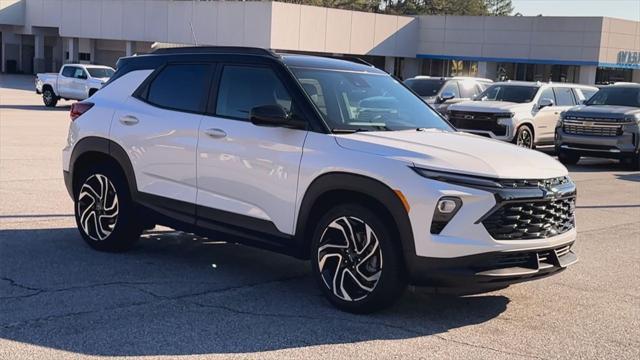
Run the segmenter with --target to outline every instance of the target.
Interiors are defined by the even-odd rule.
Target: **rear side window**
[[[206,64],[173,64],[165,67],[150,84],[148,91],[147,101],[152,104],[157,106],[174,110],[189,112],[202,112],[209,93],[210,77],[210,72],[211,66]]]
[[[571,88],[563,87],[556,87],[558,88],[554,88],[554,90],[558,106],[571,106],[575,105],[575,101]]]
[[[74,77],[75,73],[77,68],[72,66],[68,66],[63,69],[62,74],[64,77],[68,77],[70,78]]]
[[[220,116],[249,120],[251,109],[258,106],[271,105],[279,105],[284,108],[286,112],[291,112],[291,97],[272,69],[265,67],[235,66],[225,66],[221,77],[216,108],[216,114]]]

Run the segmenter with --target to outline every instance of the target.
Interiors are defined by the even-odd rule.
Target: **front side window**
[[[429,97],[436,96],[444,84],[446,80],[438,79],[409,79],[405,81],[405,85],[406,85],[419,95],[423,97]]]
[[[435,128],[445,130],[454,130],[431,109],[428,105],[397,81],[388,75],[357,72],[302,68],[291,68],[294,74],[316,106],[326,122],[333,131],[390,131],[423,128]],[[322,95],[322,102],[310,92],[310,87],[303,84],[319,84]]]
[[[554,90],[557,102],[556,105],[561,106],[571,106],[575,105],[575,101],[571,88],[563,87],[556,87],[558,88],[554,88]]]
[[[209,92],[210,80],[210,70],[211,66],[206,64],[175,64],[166,66],[157,76],[149,86],[147,101],[152,104],[165,108],[181,111],[192,112],[200,112],[203,108]]]
[[[455,98],[461,97],[460,96],[460,95],[457,82],[455,81],[449,81],[443,88],[441,92],[441,94],[450,93],[448,94],[453,94]]]
[[[84,70],[81,68],[76,68],[73,77],[77,79],[84,79],[87,77]]]
[[[481,94],[475,100],[486,101],[500,101],[518,103],[527,103],[532,101],[538,91],[539,87],[523,85],[516,85],[496,84],[489,87]]]
[[[617,106],[640,107],[640,87],[626,87],[613,86],[607,87],[601,89],[586,102],[587,105],[613,105]]]
[[[463,98],[473,98],[481,92],[478,85],[475,81],[470,81],[462,80],[464,81],[459,81],[458,84],[460,91],[460,97]]]
[[[542,100],[549,100],[555,104],[556,104],[556,100],[552,88],[545,88],[541,93],[538,102],[538,104],[540,104],[544,101]]]
[[[279,105],[287,112],[291,112],[292,102],[291,97],[272,69],[267,67],[233,66],[225,66],[221,77],[216,108],[216,115],[238,119],[249,120],[251,110],[255,107],[269,105]]]

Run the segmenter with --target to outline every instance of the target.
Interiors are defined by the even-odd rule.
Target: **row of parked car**
[[[459,130],[495,139],[514,143],[520,146],[533,149],[537,146],[555,146],[558,157],[564,164],[576,164],[582,156],[616,158],[631,164],[636,168],[640,167],[639,143],[640,135],[638,124],[640,117],[640,84],[620,83],[604,87],[600,91],[597,87],[577,84],[510,81],[495,83],[489,79],[469,77],[440,77],[418,76],[407,80],[404,83],[444,116]],[[59,99],[83,100],[91,96],[102,87],[114,73],[114,69],[106,66],[77,64],[66,64],[59,73],[39,74],[36,79],[36,93],[42,94],[45,105],[51,107],[56,105]]]
[[[494,83],[487,79],[462,77],[442,78],[420,76],[404,81],[407,85],[449,120],[459,130],[499,140],[507,141],[528,148],[547,145],[554,145],[560,161],[566,164],[576,164],[582,156],[617,158],[639,169],[640,165],[639,145],[640,141],[640,84],[630,83],[620,83],[599,88],[580,84],[511,81]]]

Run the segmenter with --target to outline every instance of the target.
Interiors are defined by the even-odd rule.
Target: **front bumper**
[[[640,146],[640,130],[636,125],[623,127],[623,132],[618,136],[575,135],[566,133],[562,128],[557,128],[556,131],[555,143],[558,150],[572,151],[587,156],[613,158],[619,159],[628,157],[638,153]]]
[[[63,171],[63,175],[65,186],[71,198],[73,199],[73,192],[72,181],[72,177],[69,171]]]
[[[412,284],[423,286],[434,286],[464,289],[466,291],[486,291],[502,288],[516,283],[533,280],[556,274],[579,261],[576,254],[571,250],[574,241],[558,246],[526,250],[504,251],[486,253],[453,258],[435,258],[415,257],[410,264],[410,277]]]

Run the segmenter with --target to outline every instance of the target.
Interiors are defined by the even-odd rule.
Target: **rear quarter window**
[[[165,67],[161,71],[153,80],[149,86],[146,101],[157,106],[173,110],[189,112],[202,112],[209,94],[211,65],[205,64],[172,64]]]

